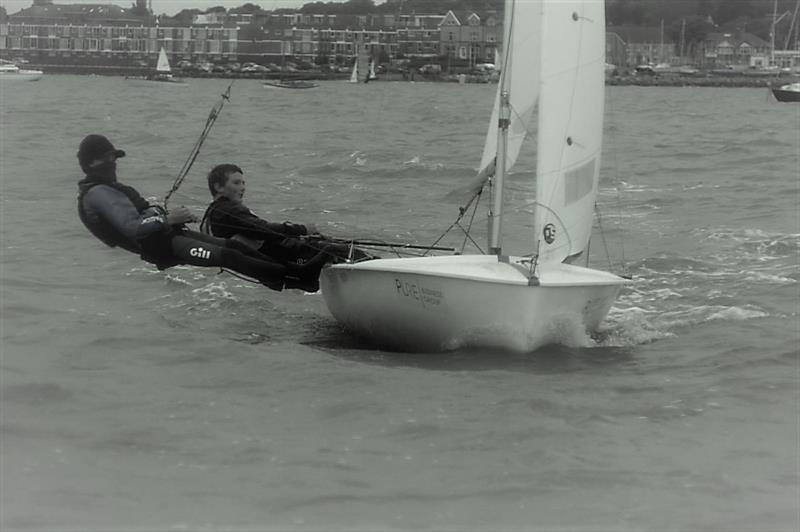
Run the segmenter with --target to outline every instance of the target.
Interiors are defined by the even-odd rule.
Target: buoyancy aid
[[[140,213],[141,211],[142,202],[148,206],[146,201],[133,189],[115,182],[105,182],[91,181],[85,179],[79,182],[78,207],[79,218],[84,225],[94,236],[107,245],[111,247],[120,247],[134,253],[140,253],[141,249],[137,242],[132,241],[126,237],[110,224],[103,223],[99,223],[95,220],[91,220],[87,214],[83,201],[85,196],[94,186],[103,185],[113,188],[122,192],[128,197]]]
[[[133,188],[114,181],[103,181],[91,180],[87,178],[79,182],[78,209],[79,218],[88,230],[97,238],[110,247],[120,247],[126,250],[139,255],[142,259],[156,265],[160,270],[180,263],[174,257],[169,244],[169,235],[173,232],[169,230],[164,233],[155,233],[141,240],[133,241],[122,234],[110,224],[100,222],[93,220],[87,215],[83,200],[85,196],[94,186],[103,185],[113,188],[125,194],[140,214],[151,210],[153,215],[165,214],[158,207],[152,206]]]

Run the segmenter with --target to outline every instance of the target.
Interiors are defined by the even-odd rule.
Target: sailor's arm
[[[236,231],[249,238],[260,239],[270,241],[279,240],[288,237],[305,235],[309,233],[305,226],[288,222],[280,223],[269,222],[259,217],[243,205],[238,208],[226,213],[228,220],[231,224],[236,226]]]

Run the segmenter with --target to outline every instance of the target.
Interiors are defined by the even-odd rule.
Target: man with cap
[[[136,190],[117,181],[116,160],[125,156],[125,151],[118,149],[103,135],[92,134],[85,137],[80,143],[77,158],[86,178],[79,182],[78,211],[81,221],[94,236],[111,247],[119,247],[140,255],[142,259],[163,269],[182,264],[227,268],[257,280],[271,289],[298,288],[312,292],[317,290],[319,272],[327,259],[323,253],[302,265],[280,264],[232,239],[219,238],[187,229],[184,224],[198,221],[186,207],[178,207],[168,212],[158,206],[149,204]]]

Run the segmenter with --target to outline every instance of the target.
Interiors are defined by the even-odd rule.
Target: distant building
[[[660,27],[638,26],[608,26],[607,31],[607,62],[623,67],[633,67],[644,64],[672,63],[676,61],[677,52],[675,44],[669,36],[664,34]]]
[[[433,14],[401,14],[396,17],[395,27],[397,32],[398,55],[404,58],[415,60],[426,61],[439,57],[441,53],[441,34],[440,25],[445,16]]]
[[[237,26],[227,27],[220,24],[200,26],[166,26],[153,16],[145,0],[139,0],[129,9],[110,4],[55,4],[50,0],[34,0],[33,5],[9,16],[5,23],[0,24],[0,56],[23,57],[38,64],[81,64],[110,66],[151,62],[163,46],[171,59],[185,59],[208,60],[228,58],[237,56]]]
[[[706,66],[768,66],[770,62],[770,43],[751,33],[742,32],[737,34],[729,33],[708,33],[704,43],[704,58]]]
[[[192,62],[222,62],[245,61],[264,64],[285,62],[288,57],[313,63],[350,64],[359,48],[366,45],[374,59],[385,61],[402,58],[421,64],[442,62],[445,67],[460,68],[494,62],[502,41],[502,16],[496,12],[449,12],[445,14],[396,13],[370,14],[316,14],[282,9],[275,11],[255,10],[251,13],[228,13],[217,9],[192,17],[157,17],[152,14],[149,0],[138,0],[129,8],[106,3],[86,4],[56,4],[51,0],[33,0],[32,6],[9,15],[0,25],[0,56],[8,58],[22,57],[38,64],[78,64],[118,66],[151,64],[162,47],[175,65],[180,59]]]
[[[479,63],[494,63],[496,53],[502,40],[502,19],[497,12],[487,12],[482,16],[475,12],[455,12],[450,10],[439,25],[441,36],[441,44],[440,53],[451,61],[465,62],[469,67]]]

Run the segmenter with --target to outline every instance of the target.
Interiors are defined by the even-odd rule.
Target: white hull
[[[43,72],[38,70],[17,70],[19,71],[5,72],[0,71],[0,80],[4,81],[37,81],[43,76]]]
[[[606,315],[625,281],[619,277],[605,272],[563,264],[539,266],[539,285],[529,286],[527,271],[530,263],[516,264],[521,258],[511,257],[511,263],[499,262],[495,256],[481,255],[372,260],[354,264],[337,264],[322,270],[321,287],[326,304],[335,318],[349,329],[376,342],[379,346],[408,351],[440,351],[468,347],[489,347],[528,352],[548,344],[563,343],[577,330],[591,332],[597,328]]]
[[[176,88],[186,88],[188,84],[181,79],[174,78],[168,79],[150,79],[143,77],[128,77],[125,79],[136,85],[159,86],[168,86]]]

